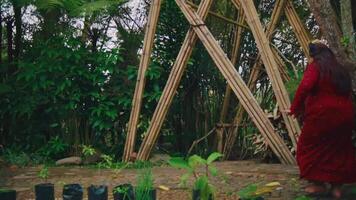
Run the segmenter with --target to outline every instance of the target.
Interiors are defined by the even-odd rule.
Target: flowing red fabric
[[[302,132],[299,138],[297,148],[297,161],[300,171],[300,177],[312,181],[317,181],[333,183],[352,183],[356,182],[356,160],[354,147],[352,143],[352,131],[354,123],[353,120],[354,113],[351,96],[343,96],[338,94],[336,89],[330,78],[321,76],[319,72],[319,67],[317,63],[313,62],[307,66],[303,79],[298,88],[291,107],[291,114],[298,117],[302,117],[303,121],[303,125]]]

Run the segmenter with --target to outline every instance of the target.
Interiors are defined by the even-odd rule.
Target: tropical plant
[[[180,157],[172,158],[167,162],[173,167],[187,170],[186,174],[182,175],[181,180],[181,184],[186,185],[187,181],[189,177],[193,176],[195,180],[193,186],[193,190],[198,190],[200,193],[200,198],[203,200],[208,200],[210,196],[214,194],[214,189],[209,180],[209,175],[216,176],[218,172],[216,168],[212,164],[214,161],[223,156],[222,154],[215,152],[210,154],[207,159],[203,159],[203,158],[197,155],[190,156],[187,161]],[[201,174],[196,170],[201,167],[205,168],[205,172]]]
[[[153,180],[152,169],[149,167],[148,167],[140,170],[140,174],[138,175],[136,188],[135,191],[135,198],[138,200],[153,200],[151,196],[152,193],[151,193],[154,189],[154,184]]]
[[[121,185],[114,188],[113,193],[116,194],[120,194],[123,200],[134,200],[130,198],[132,198],[131,191],[129,190],[132,190],[132,185],[128,184],[123,184],[125,185]]]
[[[95,155],[96,151],[91,145],[82,145],[82,153],[84,157],[87,157]]]
[[[103,159],[99,164],[98,162],[98,167],[99,169],[104,168],[112,168],[114,165],[114,158],[112,156],[104,154],[102,154],[101,157]]]
[[[49,176],[49,172],[48,167],[44,165],[41,169],[38,174],[38,177],[42,179],[43,180],[45,181],[43,182],[47,182],[47,180]]]
[[[26,166],[27,165],[31,162],[31,157],[24,152],[14,149],[6,149],[4,150],[4,154],[3,156],[6,161],[10,164],[15,165],[22,167]]]

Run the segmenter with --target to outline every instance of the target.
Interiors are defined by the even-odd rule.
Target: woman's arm
[[[302,80],[298,88],[296,93],[292,104],[290,110],[290,114],[295,116],[298,117],[302,115],[304,111],[304,103],[306,98],[314,88],[318,81],[319,75],[319,71],[317,67],[315,62],[311,62],[313,63],[308,64]]]

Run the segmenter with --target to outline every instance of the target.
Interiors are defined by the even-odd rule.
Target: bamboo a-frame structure
[[[275,28],[283,9],[294,30],[304,50],[308,41],[308,35],[301,36],[297,34],[306,32],[302,25],[291,4],[290,0],[277,0],[276,7],[273,13],[272,20],[265,34],[260,21],[255,7],[252,0],[231,0],[235,7],[240,10],[237,24],[239,27],[236,32],[235,43],[232,60],[230,61],[218,43],[204,23],[213,0],[202,0],[196,11],[192,5],[184,0],[175,0],[178,5],[191,26],[187,33],[177,58],[172,68],[166,85],[163,91],[137,156],[138,160],[147,160],[158,138],[161,127],[170,106],[196,42],[199,38],[220,71],[227,81],[228,85],[227,92],[232,90],[238,99],[241,106],[234,122],[238,122],[242,111],[245,110],[261,133],[266,140],[268,145],[281,162],[285,164],[295,164],[296,162],[292,154],[282,138],[275,130],[275,129],[253,95],[251,91],[254,82],[258,77],[258,71],[251,75],[249,82],[247,86],[233,65],[237,62],[242,30],[246,21],[255,39],[260,54],[258,60],[261,59],[265,67],[277,100],[277,103],[280,110],[287,110],[290,106],[290,100],[284,85],[281,73],[284,68],[283,62],[276,51],[272,49],[269,43],[272,33]],[[145,73],[147,69],[154,39],[154,35],[157,24],[160,8],[161,0],[152,0],[146,30],[144,44],[135,91],[132,110],[128,127],[128,133],[124,153],[123,160],[128,161],[134,150],[137,126],[145,81]],[[283,118],[293,145],[295,147],[300,128],[296,120],[282,112]],[[224,152],[229,152],[234,144],[224,145]],[[232,138],[236,136],[236,130],[230,134]],[[260,62],[256,62],[256,70],[258,67]],[[219,148],[222,150],[222,143]]]

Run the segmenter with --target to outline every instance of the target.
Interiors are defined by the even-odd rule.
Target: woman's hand
[[[281,111],[283,113],[287,113],[285,114],[291,115],[291,110],[290,109],[286,109]]]

